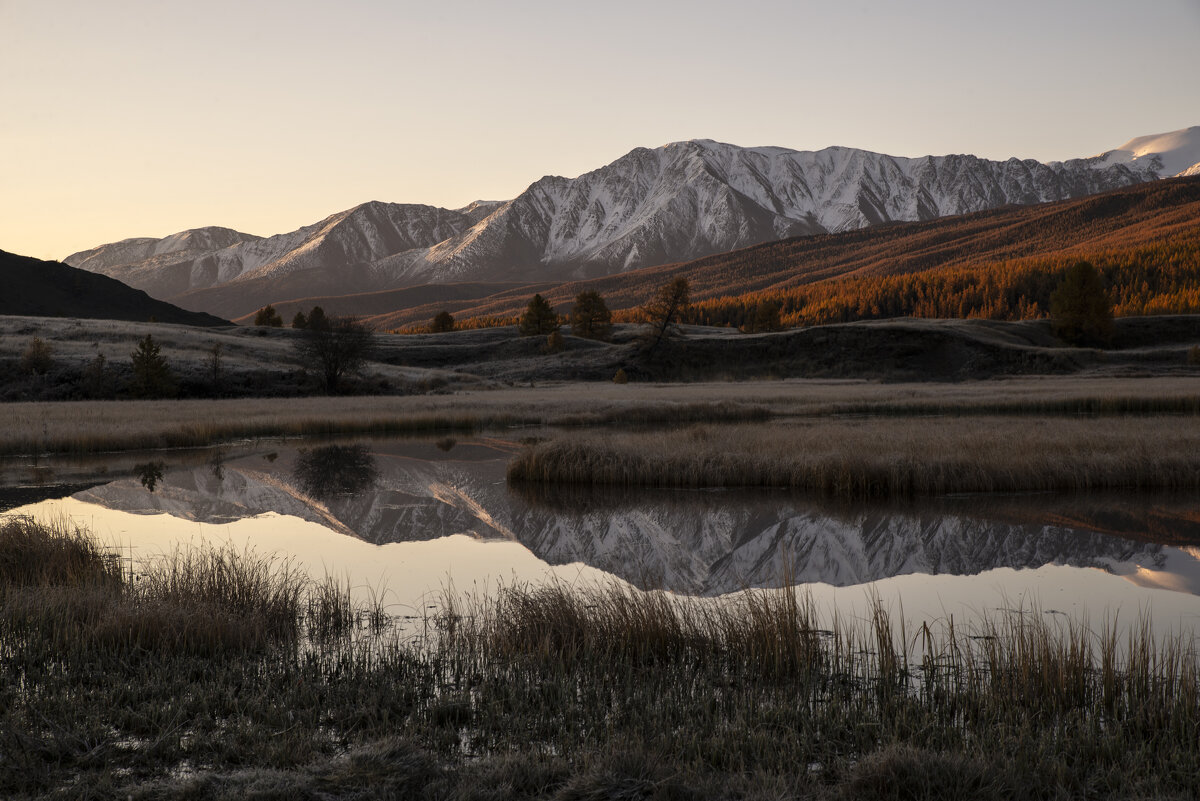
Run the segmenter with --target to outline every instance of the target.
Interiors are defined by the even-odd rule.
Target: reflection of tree
[[[161,462],[147,462],[149,463],[139,464],[134,466],[134,472],[138,476],[143,487],[152,493],[154,492],[157,484],[163,478],[164,472],[165,464]]]
[[[305,492],[316,498],[327,499],[342,495],[349,495],[362,492],[374,485],[378,474],[374,460],[365,446],[357,444],[348,446],[336,445],[300,451],[293,473],[294,478]]]
[[[211,475],[219,482],[223,482],[224,478],[224,452],[219,449],[215,449],[212,453],[208,461],[208,465]]]

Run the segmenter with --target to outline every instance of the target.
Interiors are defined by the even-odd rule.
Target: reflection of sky
[[[239,551],[250,550],[259,555],[280,555],[318,578],[329,576],[347,580],[361,598],[386,592],[389,604],[415,608],[438,598],[451,584],[456,592],[468,594],[493,592],[499,583],[536,582],[557,579],[568,583],[612,580],[608,574],[581,564],[550,566],[517,542],[457,535],[424,541],[376,545],[331,530],[323,526],[294,517],[270,513],[221,525],[200,523],[164,514],[138,514],[115,510],[69,498],[14,509],[12,514],[28,514],[46,520],[66,518],[93,531],[102,540],[138,560],[193,546],[230,546]],[[396,608],[394,614],[407,614],[406,609]]]
[[[133,514],[67,498],[13,510],[44,519],[69,518],[136,559],[195,545],[224,545],[287,557],[317,577],[328,575],[348,580],[362,597],[383,593],[394,614],[409,614],[437,601],[448,587],[465,595],[488,595],[501,583],[538,582],[554,579],[580,585],[619,580],[585,564],[550,566],[518,542],[457,535],[424,541],[374,545],[298,518],[270,513],[221,525],[199,523],[163,514]],[[1133,565],[1113,565],[1113,571],[1052,565],[1031,569],[996,568],[974,576],[907,574],[847,588],[814,583],[804,586],[824,619],[835,611],[842,617],[866,618],[873,596],[882,600],[896,616],[912,621],[955,619],[956,624],[1007,609],[1034,610],[1057,619],[1068,617],[1096,628],[1115,616],[1122,625],[1149,614],[1159,632],[1200,630],[1200,562],[1194,549],[1167,548],[1166,570],[1156,571]]]

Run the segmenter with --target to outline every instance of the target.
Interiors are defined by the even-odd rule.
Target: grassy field
[[[846,415],[913,417],[932,415],[1140,415],[1170,413],[1193,415],[1200,411],[1200,377],[1150,378],[1019,378],[959,384],[890,384],[864,381],[794,380],[751,383],[647,384],[562,384],[416,396],[160,401],[101,401],[6,403],[0,427],[0,454],[73,453],[210,445],[237,439],[318,434],[415,433],[431,431],[554,425],[670,424],[798,417],[831,418]]]
[[[868,620],[823,620],[793,591],[747,592],[712,603],[619,586],[511,588],[496,600],[441,607],[403,630],[377,608],[353,606],[344,587],[305,578],[278,561],[222,551],[175,554],[133,573],[79,530],[9,518],[0,527],[0,794],[7,798],[161,798],[758,799],[1193,797],[1200,789],[1200,668],[1193,639],[1158,640],[1136,625],[1126,639],[1016,611],[969,631],[934,624],[909,632],[879,605]]]
[[[1125,418],[1116,423],[1107,417],[965,417],[893,417],[804,421],[768,426],[704,425],[661,431],[609,433],[591,432],[562,435],[527,446],[508,466],[509,483],[581,484],[626,487],[782,487],[799,489],[830,499],[846,500],[910,498],[958,493],[1026,492],[1030,491],[1173,490],[1200,488],[1200,418],[1187,416]]]

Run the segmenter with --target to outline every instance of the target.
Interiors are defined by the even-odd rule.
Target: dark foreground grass
[[[339,585],[307,580],[278,562],[222,552],[178,555],[146,570],[137,581],[78,530],[7,520],[0,533],[0,798],[702,799],[1047,798],[1194,797],[1200,790],[1200,705],[1197,660],[1191,640],[1154,641],[1144,629],[1125,640],[1078,626],[1052,627],[1037,616],[1013,614],[968,633],[945,628],[906,631],[879,608],[869,622],[823,621],[793,592],[754,592],[706,603],[619,588],[512,588],[497,599],[466,605],[449,602],[421,628],[416,642],[373,609],[357,609]]]

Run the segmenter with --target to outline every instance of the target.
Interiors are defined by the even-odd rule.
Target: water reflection
[[[163,479],[165,467],[165,463],[157,461],[135,465],[134,470],[140,481],[141,485],[151,493],[153,493],[159,481]]]
[[[366,493],[373,488],[378,478],[378,470],[374,459],[363,444],[333,445],[299,451],[292,474],[300,488],[313,497],[323,500]]]
[[[1097,569],[1143,585],[1200,593],[1200,526],[1197,504],[1190,498],[1110,495],[1066,498],[1050,495],[946,498],[920,505],[830,505],[782,491],[671,492],[566,488],[514,491],[505,483],[505,465],[515,446],[510,441],[464,440],[447,449],[442,441],[385,441],[229,455],[222,459],[219,473],[204,461],[167,471],[153,494],[131,481],[110,482],[76,495],[82,501],[139,513],[161,512],[204,523],[225,523],[267,513],[285,514],[373,544],[427,542],[465,533],[478,540],[505,540],[522,546],[549,565],[585,564],[644,588],[657,587],[693,594],[717,595],[746,588],[777,586],[786,581],[854,586],[905,575],[975,575],[1001,569],[1033,569],[1048,565]]]

